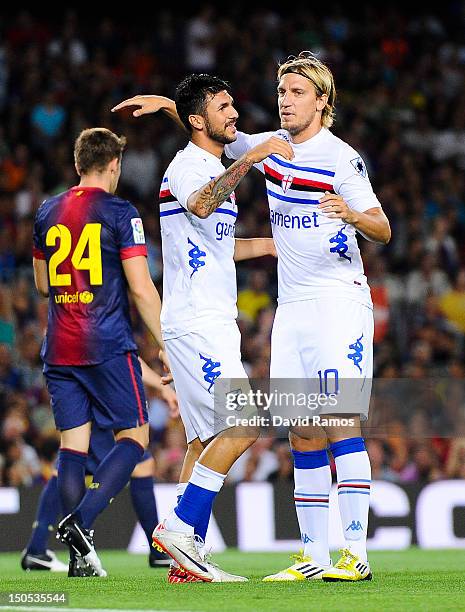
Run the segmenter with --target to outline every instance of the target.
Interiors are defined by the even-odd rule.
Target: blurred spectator
[[[64,123],[66,118],[66,112],[64,108],[56,102],[53,93],[47,92],[40,103],[33,107],[31,114],[31,125],[35,132],[36,136],[36,144],[38,149],[45,148],[54,143],[61,134],[64,127]]]
[[[367,441],[375,473],[384,478],[429,481],[441,475],[464,477],[462,443],[444,436],[464,436],[462,394],[451,388],[452,379],[462,388],[465,375],[465,184],[462,177],[465,166],[465,53],[465,20],[457,19],[455,3],[447,4],[434,14],[421,7],[414,11],[397,3],[387,11],[373,4],[355,12],[341,2],[330,6],[301,7],[298,20],[284,7],[272,9],[234,7],[218,13],[212,5],[193,6],[188,18],[168,6],[159,11],[152,29],[142,28],[143,19],[131,15],[131,26],[107,16],[90,20],[84,10],[57,10],[48,23],[25,10],[5,14],[1,22],[0,68],[0,372],[0,483],[33,483],[49,465],[43,457],[24,460],[53,433],[53,419],[37,353],[47,324],[47,302],[36,294],[33,284],[30,247],[34,214],[45,197],[65,190],[77,182],[72,155],[73,141],[83,128],[102,125],[129,137],[118,194],[135,202],[142,215],[147,238],[151,276],[159,284],[162,272],[157,194],[162,175],[174,153],[185,145],[186,137],[162,114],[134,120],[129,113],[113,114],[108,111],[119,100],[137,93],[152,92],[173,97],[175,84],[190,71],[208,71],[230,80],[240,117],[238,127],[248,133],[277,129],[275,66],[290,54],[306,48],[318,53],[333,69],[338,90],[337,118],[333,131],[364,154],[374,188],[390,220],[393,238],[387,247],[359,240],[374,303],[375,327],[375,372],[380,376],[420,382],[443,376],[446,386],[441,403],[420,392],[408,399],[409,419],[386,408],[384,437]],[[237,264],[243,363],[250,376],[265,379],[269,376],[270,336],[276,305],[276,264],[270,257]],[[157,477],[176,482],[185,448],[185,436],[180,423],[166,418],[165,405],[150,394],[152,426],[151,447],[157,461]],[[271,236],[269,212],[261,174],[250,172],[236,190],[240,209],[235,232],[238,237]],[[236,476],[227,481],[285,479],[291,474],[287,445],[269,439],[257,443],[236,466]],[[142,355],[156,365],[156,351],[137,316],[134,320]]]
[[[254,270],[250,272],[248,284],[244,288],[239,291],[237,304],[240,315],[246,317],[250,322],[255,322],[259,313],[262,309],[266,308],[271,304],[270,296],[267,290],[268,284],[268,278],[265,270]]]
[[[153,198],[156,190],[156,180],[158,176],[159,168],[159,160],[154,150],[150,145],[146,134],[142,131],[137,131],[124,154],[123,159],[121,175],[121,182],[132,190],[136,199],[142,199]]]
[[[463,334],[465,333],[465,268],[461,268],[456,277],[453,289],[448,291],[443,294],[439,302],[439,307],[452,326]]]

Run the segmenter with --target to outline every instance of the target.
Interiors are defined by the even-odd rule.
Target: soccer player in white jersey
[[[227,147],[226,153],[235,159],[273,134],[291,142],[295,157],[291,162],[271,156],[258,167],[265,175],[273,234],[278,254],[278,305],[272,333],[271,379],[286,378],[319,378],[322,392],[336,391],[342,379],[361,380],[360,390],[370,388],[372,373],[373,318],[371,297],[356,238],[357,231],[368,240],[386,244],[390,239],[389,223],[371,186],[365,164],[358,152],[331,132],[336,94],[333,76],[328,67],[311,54],[305,52],[281,65],[278,70],[278,103],[282,129],[277,132],[252,135],[238,134],[236,141]],[[266,578],[267,581],[317,579],[329,581],[358,581],[372,578],[367,557],[366,544],[371,474],[369,459],[361,433],[359,415],[367,416],[369,395],[361,390],[355,428],[325,427],[308,439],[308,432],[289,433],[295,468],[295,503],[304,549],[303,556],[290,568]],[[346,543],[339,561],[331,568],[328,543],[328,502],[331,484],[328,449],[334,457],[337,471],[339,511]]]
[[[235,140],[237,115],[227,83],[210,75],[190,75],[179,84],[176,91],[176,105],[179,118],[190,134],[190,141],[186,148],[177,154],[166,170],[159,193],[164,273],[162,328],[189,447],[181,479],[179,503],[170,516],[155,529],[152,539],[187,572],[204,581],[240,581],[244,578],[226,573],[207,560],[196,543],[195,533],[204,538],[214,498],[221,488],[226,475],[233,463],[257,439],[257,432],[248,428],[218,432],[214,409],[215,381],[220,377],[224,379],[248,379],[240,357],[240,334],[235,320],[237,316],[237,287],[234,261],[275,253],[272,239],[234,239],[234,232],[237,213],[234,189],[254,164],[259,163],[271,154],[289,160],[293,157],[291,146],[280,138],[270,137],[248,151],[226,170],[221,161],[225,145]],[[203,452],[192,467],[192,457],[197,458],[199,443]],[[132,101],[125,101],[113,110],[129,105]]]
[[[272,336],[271,378],[320,379],[323,392],[332,392],[342,380],[360,380],[365,391],[371,381],[373,328],[372,302],[356,238],[357,231],[368,240],[385,244],[391,239],[389,223],[371,186],[364,161],[356,150],[329,131],[333,122],[336,91],[332,74],[328,67],[310,53],[304,52],[278,68],[278,104],[282,130],[248,136],[238,131],[235,142],[226,146],[226,155],[236,159],[273,135],[291,143],[295,158],[290,162],[273,155],[257,166],[265,175],[273,235],[278,255],[279,298]],[[357,415],[355,428],[325,427],[313,432],[291,432],[289,437],[294,458],[295,502],[304,551],[295,564],[277,574],[266,577],[266,581],[322,579],[328,581],[358,581],[372,578],[366,548],[371,470]],[[328,449],[334,457],[337,471],[339,509],[346,543],[339,561],[331,568],[328,541],[328,504],[331,482]],[[139,115],[163,108],[174,118],[176,109],[171,100],[155,101],[146,97],[138,102],[141,106]],[[360,405],[353,410],[366,417],[369,395],[360,393]]]

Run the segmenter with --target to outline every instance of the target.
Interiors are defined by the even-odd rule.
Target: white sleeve
[[[204,186],[211,180],[209,175],[205,173],[203,166],[199,164],[197,159],[188,159],[184,158],[181,163],[174,164],[167,174],[169,188],[171,193],[183,208],[188,209],[187,201],[192,194]]]
[[[334,180],[334,188],[336,193],[342,196],[349,206],[351,208],[359,212],[363,212],[371,208],[378,207],[382,207],[372,188],[368,175],[365,163],[360,155],[352,148],[348,146],[342,149],[337,165]]]
[[[251,135],[238,131],[236,134],[237,137],[235,141],[225,146],[225,153],[227,157],[236,160],[248,151],[258,145],[272,137],[276,132],[265,132]]]

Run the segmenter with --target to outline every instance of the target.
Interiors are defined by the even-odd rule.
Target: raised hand
[[[174,104],[172,100],[163,96],[155,95],[138,95],[124,100],[112,108],[111,113],[131,106],[137,106],[141,107],[133,111],[133,116],[138,117],[147,114],[155,113],[161,110],[170,110]]]
[[[249,160],[254,164],[259,163],[271,155],[276,154],[288,160],[292,160],[294,156],[293,150],[290,144],[284,140],[275,136],[274,136],[269,139],[249,150],[246,155]]]

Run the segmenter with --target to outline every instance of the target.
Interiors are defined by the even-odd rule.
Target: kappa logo
[[[221,375],[221,371],[216,369],[221,367],[221,362],[215,362],[212,358],[206,357],[199,353],[200,358],[205,362],[202,367],[202,371],[204,374],[204,378],[205,382],[209,383],[208,393],[210,392],[217,378]]]
[[[191,274],[191,278],[197,272],[200,267],[205,266],[205,262],[202,258],[206,257],[206,252],[201,250],[198,245],[192,242],[190,238],[188,238],[188,244],[193,247],[187,252],[190,258],[189,263],[190,266],[193,270]]]
[[[352,258],[346,254],[348,250],[348,246],[347,244],[348,240],[348,236],[344,231],[346,226],[344,224],[344,227],[338,231],[338,232],[335,236],[331,237],[329,241],[331,244],[335,244],[335,246],[330,248],[330,253],[336,253],[340,256],[338,257],[348,260],[351,264]]]
[[[306,544],[310,542],[314,542],[314,540],[309,537],[308,534],[304,533],[301,536],[301,540],[303,544]]]
[[[349,349],[353,350],[353,353],[347,355],[348,358],[351,359],[360,372],[362,374],[362,369],[360,365],[359,365],[363,358],[362,354],[364,349],[363,345],[361,341],[363,338],[363,333],[354,343],[349,345]]]
[[[350,161],[350,162],[358,174],[364,178],[367,178],[367,171],[366,166],[362,158],[358,157],[351,160]]]
[[[293,175],[289,174],[284,176],[281,182],[281,187],[284,193],[286,193],[289,188],[291,187],[293,180]]]
[[[351,524],[347,527],[346,531],[350,531],[348,530],[354,531],[358,531],[363,530],[363,526],[362,525],[359,521],[352,520]]]

